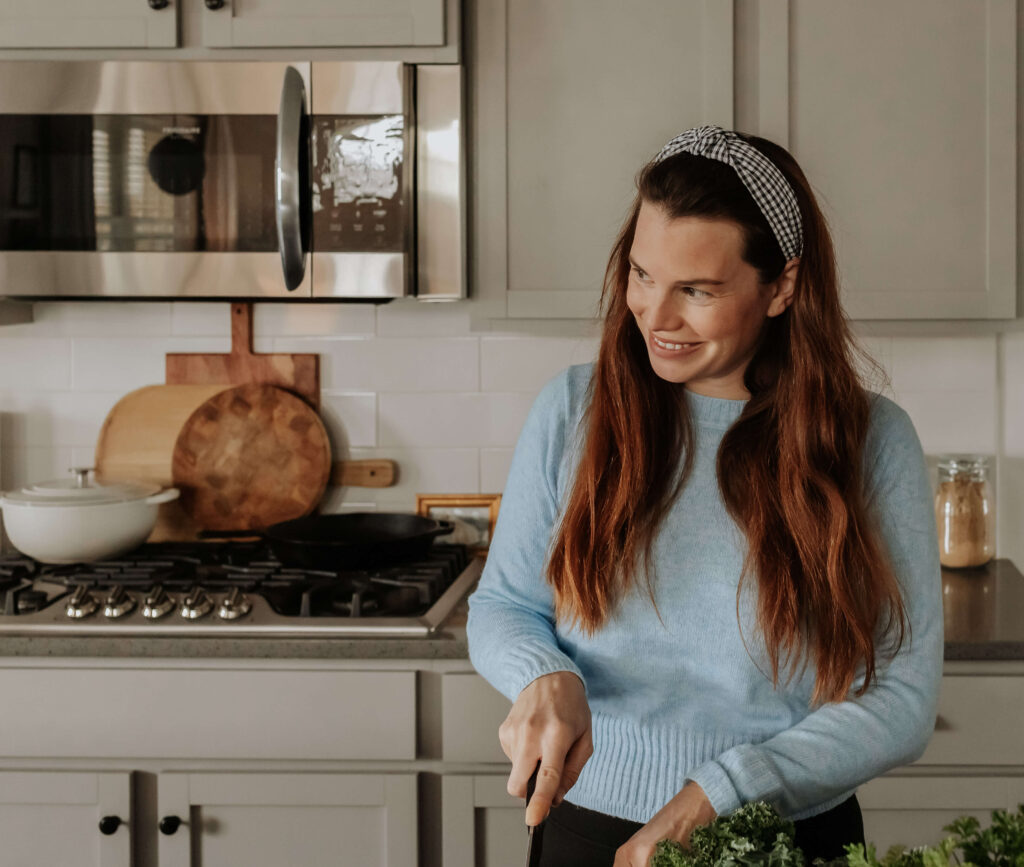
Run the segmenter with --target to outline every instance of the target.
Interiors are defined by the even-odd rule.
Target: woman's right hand
[[[565,794],[576,782],[583,767],[593,753],[590,711],[583,682],[572,672],[561,671],[538,677],[521,691],[504,722],[499,726],[498,735],[503,751],[513,763],[506,790],[515,797],[525,798],[528,780],[540,761],[534,793],[526,810],[526,825],[535,825],[543,821],[552,806],[560,804]]]

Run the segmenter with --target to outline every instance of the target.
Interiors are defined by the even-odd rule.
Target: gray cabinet
[[[707,122],[766,136],[789,148],[807,173],[835,237],[844,307],[854,319],[1013,318],[1017,288],[1017,12],[1014,0],[937,5],[927,0],[840,0],[825,4],[802,0],[610,3],[482,0],[474,5],[469,29],[476,128],[474,290],[512,318],[594,318],[607,257],[631,198],[635,173],[674,133]]]
[[[445,775],[442,786],[444,837],[442,867],[518,867],[524,862],[527,844],[527,827],[524,823],[524,802],[509,795],[505,787],[508,774]]]
[[[211,9],[204,5],[202,12],[203,45],[214,47],[278,47],[391,46],[442,46],[446,41],[444,0],[264,0],[254,3],[226,0],[223,6]]]
[[[411,62],[457,63],[460,53],[462,0],[94,0],[88,4],[71,0],[6,0],[0,4],[0,52],[10,59],[29,56],[72,58],[96,57],[95,49],[105,49],[103,57],[141,59],[153,49],[176,49],[159,53],[159,59],[292,59],[296,48],[316,53],[316,59],[396,59]],[[276,50],[277,54],[266,55],[264,50]]]
[[[0,842],[4,867],[47,867],[73,864],[82,867],[129,867],[132,863],[132,830],[130,773],[124,772],[98,773],[89,772],[2,771],[0,777]]]
[[[158,813],[160,817],[159,864],[163,867],[198,867],[203,864],[271,865],[300,864],[309,867],[408,867],[417,863],[417,787],[415,774],[262,773],[213,773],[161,773],[158,786]]]
[[[179,0],[171,0],[158,9],[162,0],[153,0],[152,4],[146,0],[91,0],[87,4],[76,0],[6,0],[0,7],[0,48],[165,48],[178,46],[178,18]]]
[[[586,317],[594,315],[609,250],[631,201],[635,170],[678,130],[706,121],[729,125],[732,118],[732,3],[719,0],[639,0],[630,4],[588,0],[515,0],[489,0],[474,4],[471,82],[474,116],[487,118],[474,128],[476,203],[474,287],[482,298],[505,296],[509,317]]]
[[[737,48],[738,56],[759,58],[736,82],[750,103],[741,123],[786,146],[801,164],[814,187],[834,235],[847,312],[855,319],[972,318],[1013,318],[1016,314],[1017,21],[1015,0],[938,4],[923,0],[839,0],[825,4],[804,0],[770,0],[758,4]]]

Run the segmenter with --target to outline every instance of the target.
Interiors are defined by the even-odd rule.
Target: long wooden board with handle
[[[320,408],[320,381],[319,354],[261,353],[252,352],[252,304],[248,302],[231,303],[231,322],[232,346],[230,354],[190,353],[167,353],[165,364],[165,383],[177,385],[217,384],[227,387],[251,384],[271,385],[294,392],[316,410]]]

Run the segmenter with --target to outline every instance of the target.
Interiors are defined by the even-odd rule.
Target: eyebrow
[[[709,278],[699,278],[697,279],[676,281],[673,285],[673,287],[696,285],[724,285],[725,281],[711,279]],[[646,270],[635,261],[630,254],[628,261],[630,265],[641,270]]]

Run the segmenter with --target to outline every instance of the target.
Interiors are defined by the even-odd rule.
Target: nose
[[[650,330],[660,332],[667,332],[676,333],[682,330],[684,320],[671,290],[657,289],[649,297],[646,319]]]

